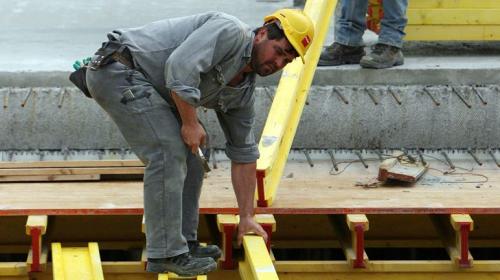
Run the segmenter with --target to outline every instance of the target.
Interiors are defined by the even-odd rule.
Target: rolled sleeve
[[[255,162],[259,157],[259,153],[253,130],[254,122],[254,109],[253,104],[250,106],[229,110],[225,112],[217,112],[217,117],[226,137],[226,147],[225,151],[228,158],[235,162],[244,163],[248,163]]]
[[[189,35],[171,54],[167,60],[165,66],[165,75],[166,87],[175,92],[181,99],[194,106],[198,106],[202,94],[198,88],[200,83],[200,74],[208,72],[214,66],[224,60],[225,57],[230,55],[238,50],[242,42],[244,31],[240,25],[225,17],[221,16],[209,20]]]

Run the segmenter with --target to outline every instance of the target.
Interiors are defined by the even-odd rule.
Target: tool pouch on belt
[[[86,97],[92,98],[89,92],[86,82],[86,73],[88,69],[92,70],[96,70],[104,66],[116,61],[112,56],[116,53],[123,53],[127,48],[117,41],[110,38],[110,41],[103,43],[102,47],[98,49],[88,65],[85,65],[77,70],[71,73],[69,77],[70,81],[85,94]]]
[[[69,79],[72,83],[84,93],[86,97],[91,98],[93,98],[92,97],[89,92],[86,82],[86,72],[88,68],[87,66],[83,66],[78,69],[70,74]]]

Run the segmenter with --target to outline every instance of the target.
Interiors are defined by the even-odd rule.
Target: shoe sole
[[[200,258],[209,257],[213,259],[215,261],[216,261],[222,256],[222,252],[220,250],[217,254],[211,255],[201,255],[193,254],[194,257]]]
[[[361,60],[361,59],[364,55],[362,56],[358,56],[346,57],[341,61],[337,63],[332,63],[331,61],[323,60],[320,59],[318,62],[318,66],[336,66],[354,64],[359,64]]]
[[[164,264],[152,264],[148,263],[146,267],[146,271],[148,272],[155,273],[164,273],[171,272],[177,274],[178,276],[185,277],[191,277],[199,275],[206,274],[217,269],[217,263],[214,262],[193,272],[187,272],[168,270],[170,269],[166,268]]]
[[[402,65],[404,64],[404,60],[400,60],[395,62],[391,64],[380,64],[368,61],[362,59],[360,62],[360,66],[364,68],[377,69],[382,69],[389,68]]]

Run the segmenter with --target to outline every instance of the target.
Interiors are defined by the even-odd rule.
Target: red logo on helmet
[[[302,40],[301,42],[304,47],[307,47],[310,43],[311,41],[308,35],[306,35]]]

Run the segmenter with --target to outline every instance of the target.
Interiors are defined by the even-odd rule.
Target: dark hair
[[[267,29],[267,35],[269,40],[279,40],[285,37],[284,31],[279,27],[277,22],[271,22],[273,23],[266,24],[263,26],[258,28],[253,31],[255,33],[257,33],[260,29],[265,28]]]

